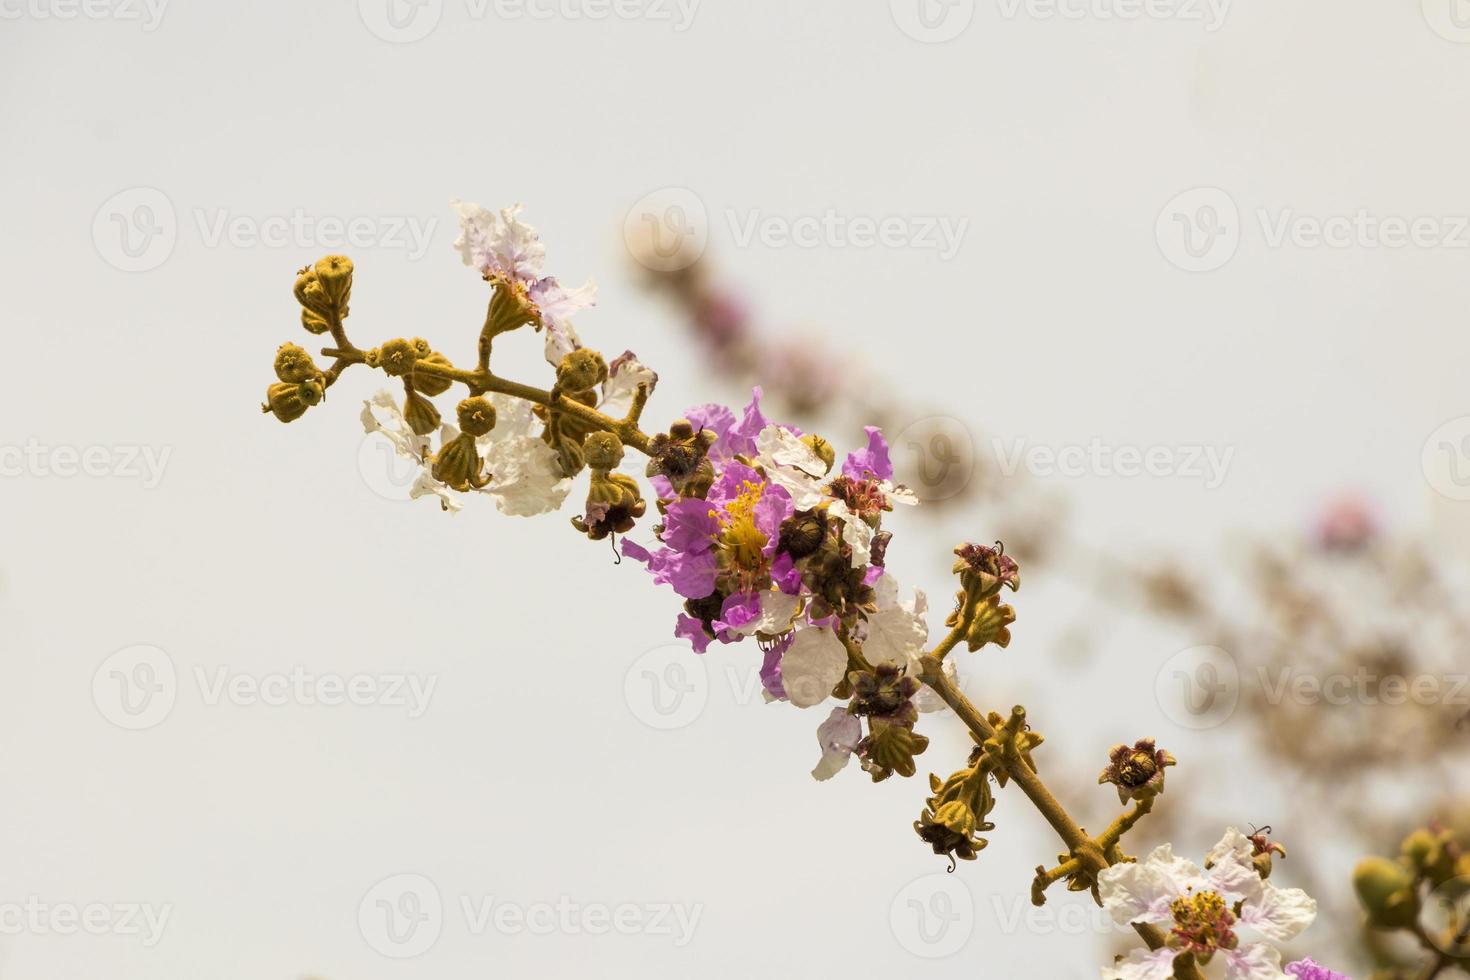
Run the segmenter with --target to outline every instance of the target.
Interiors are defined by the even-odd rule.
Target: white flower
[[[581,346],[570,319],[579,310],[595,305],[596,285],[591,281],[578,288],[566,288],[554,277],[544,275],[545,248],[536,229],[518,219],[523,205],[517,204],[494,213],[476,204],[455,200],[450,202],[460,215],[460,234],[454,244],[466,265],[474,267],[486,278],[507,280],[524,286],[542,327],[546,330],[545,357],[553,366],[558,365],[565,354]]]
[[[490,399],[497,412],[496,426],[477,441],[492,479],[485,491],[494,496],[498,510],[510,516],[534,516],[559,509],[572,489],[573,481],[563,474],[556,451],[532,432],[539,423],[529,402],[495,393]]]
[[[598,409],[608,416],[618,419],[624,418],[631,407],[637,389],[640,384],[646,384],[650,395],[656,386],[658,379],[657,374],[645,365],[629,350],[609,363],[608,377],[602,387],[602,398]]]
[[[460,215],[461,232],[454,244],[466,265],[475,267],[483,276],[497,276],[530,284],[541,277],[544,264],[545,248],[534,228],[520,221],[518,217],[523,207],[519,203],[495,213],[476,204],[455,200],[450,203]]]
[[[874,666],[888,660],[900,666],[909,666],[911,673],[917,674],[919,658],[925,650],[928,641],[929,629],[926,618],[928,610],[926,595],[921,591],[915,590],[913,599],[907,603],[900,602],[898,581],[890,574],[885,573],[874,585],[877,612],[868,614],[862,639],[863,652],[867,660]]]
[[[842,523],[841,539],[851,548],[851,563],[854,568],[867,567],[871,562],[871,549],[875,530],[861,516],[853,513],[843,500],[834,500],[827,508],[828,515]]]
[[[822,758],[810,774],[819,781],[825,781],[846,767],[862,736],[860,718],[849,713],[846,706],[837,706],[818,728],[817,737],[822,750]]]
[[[477,446],[493,479],[481,492],[492,494],[500,511],[511,516],[533,516],[558,509],[571,491],[573,481],[563,475],[556,452],[532,431],[537,422],[530,403],[497,393],[490,398],[497,412],[497,423],[491,432],[477,440]],[[365,403],[361,418],[366,432],[382,434],[392,442],[398,454],[418,466],[417,476],[408,494],[412,498],[434,495],[445,509],[454,513],[462,507],[459,496],[432,475],[431,439],[411,431],[391,391],[381,390]],[[440,431],[440,446],[453,441],[460,435],[458,428],[445,424]]]
[[[760,614],[754,619],[743,625],[730,629],[730,632],[743,636],[750,636],[758,632],[773,636],[783,634],[789,630],[800,606],[800,597],[777,591],[771,590],[759,593]]]
[[[459,511],[462,505],[447,485],[434,478],[431,471],[430,438],[416,433],[410,428],[392,392],[381,389],[365,402],[360,418],[367,434],[379,433],[389,439],[398,455],[413,462],[417,469],[414,482],[409,489],[409,498],[416,499],[426,496],[438,497],[443,509],[451,513]],[[453,427],[445,426],[446,431]]]
[[[1278,950],[1265,943],[1235,943],[1234,929],[1248,926],[1275,943],[1290,940],[1311,924],[1316,914],[1316,902],[1300,889],[1279,889],[1259,876],[1252,865],[1253,845],[1238,829],[1230,828],[1208,855],[1209,870],[1205,871],[1186,859],[1175,858],[1168,843],[1156,849],[1144,862],[1114,865],[1097,876],[1104,907],[1118,923],[1167,925],[1174,944],[1158,951],[1136,950],[1118,965],[1102,969],[1103,980],[1170,980],[1173,976],[1173,959],[1183,951],[1193,951],[1197,958],[1223,962],[1225,980],[1285,980]],[[1238,919],[1233,910],[1240,903]]]
[[[811,510],[828,498],[823,488],[823,479],[827,471],[827,465],[814,451],[789,430],[776,425],[769,425],[758,434],[756,439],[757,461],[764,469],[770,482],[784,488],[791,495],[796,510]]]
[[[782,685],[790,702],[801,708],[811,707],[824,701],[847,673],[848,655],[842,643],[830,628],[813,626],[798,630],[782,659],[780,666]]]

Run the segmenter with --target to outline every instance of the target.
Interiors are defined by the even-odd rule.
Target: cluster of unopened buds
[[[1416,980],[1421,977],[1434,977],[1453,967],[1470,974],[1470,843],[1465,834],[1436,821],[1407,834],[1396,857],[1369,857],[1359,863],[1354,874],[1355,889],[1367,916],[1368,945],[1381,965],[1373,980]],[[1405,941],[1400,947],[1386,941],[1391,938]]]
[[[1313,920],[1316,904],[1298,889],[1278,889],[1267,880],[1278,844],[1231,830],[1209,854],[1203,870],[1160,847],[1142,862],[1124,853],[1123,839],[1153,807],[1175,758],[1148,739],[1112,750],[1100,781],[1114,786],[1127,810],[1098,836],[1077,824],[1039,777],[1034,755],[1043,742],[1019,705],[1004,713],[979,711],[957,687],[951,652],[1009,645],[1016,612],[1002,597],[1019,589],[1021,571],[1000,542],[959,546],[952,566],[959,586],[943,639],[930,646],[927,600],[921,591],[906,595],[887,568],[887,513],[918,501],[895,482],[887,443],[878,428],[868,428],[866,444],[842,456],[821,436],[765,417],[759,387],[740,412],[717,405],[696,405],[653,435],[639,427],[658,377],[629,351],[610,360],[582,343],[569,318],[594,302],[593,286],[570,290],[543,272],[545,247],[515,207],[495,212],[460,203],[459,254],[492,287],[472,367],[459,367],[427,340],[403,337],[361,349],[346,334],[354,266],[346,257],[330,256],[299,272],[294,289],[306,331],[331,338],[324,370],[295,343],[280,347],[264,410],[287,423],[319,404],[347,368],[361,363],[399,381],[401,392],[383,391],[366,400],[360,417],[367,432],[380,434],[418,468],[411,496],[431,496],[451,512],[474,494],[489,495],[506,514],[526,516],[558,511],[583,471],[588,471],[585,504],[569,523],[588,539],[617,541],[647,518],[654,539],[646,546],[624,538],[620,550],[683,600],[672,631],[700,654],[711,645],[755,640],[765,698],[803,708],[832,706],[816,730],[822,754],[812,775],[828,780],[854,760],[875,781],[914,774],[930,740],[917,731],[921,713],[948,707],[967,726],[976,744],[964,766],[946,778],[930,775],[931,794],[913,827],[923,842],[951,861],[972,859],[986,846],[996,789],[1015,786],[1041,813],[1066,845],[1055,868],[1038,867],[1031,898],[1042,905],[1049,886],[1063,880],[1133,927],[1146,947],[1101,971],[1110,980],[1191,980],[1214,962],[1230,980],[1339,977],[1306,961],[1283,968],[1275,943],[1291,939]],[[541,333],[553,383],[543,389],[502,378],[490,369],[495,340],[525,327]],[[449,424],[434,401],[457,385],[467,389]],[[640,480],[621,470],[630,450],[646,456],[647,498]],[[1252,929],[1263,941],[1241,939]]]

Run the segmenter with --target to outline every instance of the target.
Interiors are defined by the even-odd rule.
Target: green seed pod
[[[587,435],[584,441],[584,456],[586,464],[593,469],[609,471],[619,466],[624,457],[624,446],[615,434],[607,431],[599,431]]]
[[[457,407],[457,414],[460,428],[466,433],[477,438],[485,435],[492,431],[496,423],[496,410],[488,399],[477,396],[462,400]]]
[[[321,373],[306,350],[295,344],[287,342],[279,347],[274,364],[275,373],[281,381],[297,383],[321,379]]]
[[[425,374],[416,370],[411,378],[414,389],[431,397],[436,397],[443,394],[452,387],[453,382],[446,378]],[[447,368],[452,367],[450,360],[441,353],[430,351],[419,359]]]
[[[308,408],[317,404],[322,400],[324,393],[322,386],[319,382],[313,380],[299,383],[281,381],[269,386],[267,393],[267,401],[262,407],[262,411],[274,414],[281,422],[286,423],[293,421],[305,413]]]
[[[348,257],[340,255],[328,255],[317,262],[313,269],[329,302],[339,311],[339,315],[345,317],[352,284],[353,264]]]
[[[410,428],[417,434],[423,436],[429,435],[438,429],[441,423],[441,417],[436,407],[427,398],[410,391],[406,398],[403,411]]]
[[[399,338],[384,343],[379,349],[379,365],[385,373],[391,376],[404,376],[411,372],[418,357],[418,352],[413,343],[406,339]]]
[[[560,389],[569,392],[580,392],[595,388],[607,379],[608,369],[606,362],[599,352],[588,349],[578,349],[570,352],[563,357],[557,369],[557,384]]]
[[[1353,877],[1354,887],[1367,913],[1371,925],[1383,929],[1403,929],[1415,924],[1419,913],[1419,902],[1409,871],[1400,863],[1379,857],[1369,857],[1360,862],[1355,869]]]

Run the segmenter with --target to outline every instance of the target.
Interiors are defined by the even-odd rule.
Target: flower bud
[[[421,393],[430,397],[436,397],[443,394],[453,386],[453,381],[447,378],[431,375],[415,370],[412,375],[411,382],[414,388]],[[440,352],[429,351],[419,359],[445,368],[453,367],[451,361]]]
[[[340,255],[330,255],[318,260],[314,267],[314,271],[328,302],[332,304],[342,317],[347,316],[347,306],[351,291],[353,271],[353,264],[348,257]]]
[[[378,350],[378,364],[385,373],[391,376],[407,376],[413,369],[419,355],[418,351],[413,342],[401,337],[384,343]]]
[[[299,270],[294,286],[294,293],[299,303],[307,310],[328,321],[336,314],[331,301],[315,270],[309,266]]]
[[[297,383],[283,381],[270,385],[267,392],[267,401],[262,407],[262,411],[271,413],[283,423],[288,423],[302,416],[308,408],[319,403],[324,396],[324,390],[321,384],[314,380]]]
[[[589,433],[584,440],[584,457],[586,465],[596,470],[610,471],[619,466],[624,457],[624,446],[614,433],[605,431]]]
[[[477,438],[485,435],[492,431],[496,423],[497,415],[496,410],[489,400],[479,395],[461,401],[457,407],[457,416],[460,428],[466,433]]]
[[[558,366],[556,383],[558,388],[566,392],[580,392],[592,389],[603,383],[608,378],[608,367],[602,355],[597,351],[584,348],[572,351],[565,355]]]
[[[286,382],[299,383],[309,380],[321,380],[322,374],[307,351],[296,344],[287,342],[279,347],[274,364],[274,369],[279,381]]]
[[[488,481],[481,476],[482,465],[474,435],[464,432],[444,445],[435,456],[432,468],[434,478],[454,489],[462,492],[483,487]]]
[[[318,335],[327,333],[330,329],[329,323],[322,317],[308,308],[303,307],[301,314],[301,324],[308,332]]]
[[[411,429],[417,434],[423,436],[429,435],[438,429],[441,423],[441,417],[436,407],[426,398],[410,390],[406,398],[404,408],[404,416]]]
[[[1353,875],[1354,887],[1361,902],[1368,914],[1370,924],[1380,929],[1400,929],[1409,927],[1416,922],[1419,912],[1419,902],[1409,871],[1400,863],[1379,857],[1369,857],[1358,863]]]

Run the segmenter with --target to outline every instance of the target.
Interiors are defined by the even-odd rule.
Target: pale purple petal
[[[760,432],[770,424],[760,410],[760,401],[762,397],[762,389],[758,386],[753,389],[752,399],[745,409],[742,419],[728,430],[722,438],[724,455],[753,455],[756,450],[756,440]]]
[[[720,531],[720,522],[711,512],[711,504],[695,497],[680,500],[669,506],[666,513],[662,538],[667,546],[677,552],[700,553],[710,550],[714,538]]]
[[[761,604],[759,592],[745,592],[728,596],[723,603],[720,618],[712,624],[718,629],[736,631],[759,618],[761,614]]]
[[[700,621],[686,614],[680,614],[677,621],[675,632],[675,636],[688,639],[691,643],[695,652],[700,654],[705,653],[712,640]]]
[[[889,447],[880,429],[876,427],[864,427],[868,437],[868,444],[866,448],[849,454],[843,466],[843,474],[854,479],[867,479],[888,480],[893,477],[894,472],[889,453]]]
[[[790,554],[782,551],[776,557],[772,564],[770,574],[776,586],[783,592],[790,595],[799,595],[802,583],[801,573]]]

